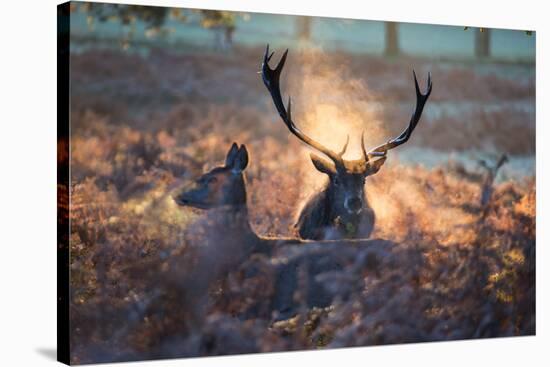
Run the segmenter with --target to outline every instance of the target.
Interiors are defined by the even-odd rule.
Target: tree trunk
[[[297,31],[297,38],[301,41],[309,41],[311,37],[311,17],[303,16],[299,16],[301,17],[297,17],[297,25],[296,23]]]
[[[398,24],[394,22],[385,22],[385,56],[396,56],[399,54],[398,31],[397,26]]]
[[[483,29],[483,31],[480,30],[476,32],[475,41],[475,54],[477,58],[490,58],[490,29]]]

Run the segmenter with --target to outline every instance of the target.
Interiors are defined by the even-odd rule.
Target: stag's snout
[[[351,214],[356,214],[360,212],[362,208],[363,204],[363,203],[360,197],[355,196],[346,199],[344,205],[347,211]]]

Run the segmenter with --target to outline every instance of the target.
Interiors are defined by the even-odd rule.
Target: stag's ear
[[[231,167],[233,172],[236,173],[240,173],[245,170],[248,164],[249,159],[248,154],[248,152],[245,145],[243,144],[238,150],[235,156],[235,158]]]
[[[369,161],[368,166],[368,168],[365,176],[376,174],[385,162],[387,157],[385,155],[384,157],[380,158],[375,161]]]
[[[237,155],[239,148],[238,150],[238,145],[234,142],[228,152],[226,156],[225,165],[227,167],[232,167],[234,164],[235,159]]]
[[[336,172],[335,169],[334,164],[333,164],[322,158],[314,154],[310,154],[310,158],[311,158],[313,164],[317,170],[328,175],[332,175]]]

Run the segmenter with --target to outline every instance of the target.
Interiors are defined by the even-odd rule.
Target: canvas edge
[[[69,281],[70,277],[69,266],[69,243],[70,237],[69,224],[69,190],[70,180],[69,173],[70,115],[69,104],[70,100],[69,83],[70,71],[69,67],[70,57],[70,1],[57,5],[57,361],[70,365],[69,289]]]

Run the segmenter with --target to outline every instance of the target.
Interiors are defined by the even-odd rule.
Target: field
[[[332,148],[339,150],[349,132],[352,140],[346,158],[358,156],[360,131],[365,130],[368,146],[375,146],[398,134],[406,126],[414,105],[413,67],[423,88],[429,71],[435,84],[421,121],[408,144],[389,153],[388,161],[377,175],[367,178],[366,193],[378,219],[373,236],[398,243],[389,255],[394,260],[360,271],[353,266],[325,277],[326,286],[335,292],[334,304],[324,309],[308,308],[300,288],[293,297],[300,306],[294,316],[283,320],[269,308],[274,295],[273,262],[267,256],[256,256],[238,265],[216,270],[226,275],[194,288],[189,277],[213,272],[197,260],[197,251],[217,257],[224,255],[224,240],[202,250],[202,238],[213,229],[205,211],[177,207],[171,196],[206,170],[222,163],[232,141],[247,145],[251,160],[246,172],[251,223],[258,235],[295,236],[293,225],[301,204],[323,184],[324,176],[313,169],[306,148],[286,132],[257,73],[264,49],[238,46],[233,51],[178,53],[154,48],[147,54],[94,49],[71,54],[71,205],[70,286],[71,356],[74,363],[262,352],[535,334],[535,74],[531,64],[454,63],[405,57],[394,59],[343,53],[290,52],[282,83],[283,95],[293,95],[293,117],[303,129]],[[494,181],[489,179],[489,170],[503,153],[509,157]]]

